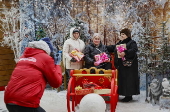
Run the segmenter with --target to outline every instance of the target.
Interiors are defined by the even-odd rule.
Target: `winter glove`
[[[55,59],[56,57],[55,62],[56,65],[60,65],[61,64],[62,56],[62,51],[58,51],[55,55]]]
[[[73,58],[69,61],[73,62],[77,62],[78,61],[74,58]]]
[[[62,53],[62,51],[58,51],[58,53],[51,52],[50,56],[54,59],[54,63],[57,65],[60,65],[61,61]]]

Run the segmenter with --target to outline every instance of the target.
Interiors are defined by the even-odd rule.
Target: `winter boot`
[[[132,96],[125,96],[126,97],[121,100],[123,102],[128,102],[132,100]]]

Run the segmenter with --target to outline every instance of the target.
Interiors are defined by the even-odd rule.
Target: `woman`
[[[67,84],[70,78],[70,70],[75,69],[81,69],[83,65],[83,61],[82,60],[78,61],[76,61],[76,59],[70,56],[71,51],[76,49],[81,52],[83,52],[85,45],[85,44],[80,38],[80,33],[79,29],[73,27],[73,28],[70,29],[70,38],[68,39],[64,42],[63,51],[63,62],[65,66],[66,70]]]
[[[88,45],[85,47],[84,53],[85,57],[84,58],[85,64],[85,68],[88,68],[93,67],[107,69],[111,69],[110,56],[108,51],[107,50],[106,46],[101,43],[101,35],[98,33],[94,33],[93,37],[92,38],[92,42]],[[102,53],[106,53],[108,58],[107,60],[103,60],[105,61],[103,62],[98,65],[96,62],[97,60],[95,58],[96,55],[100,55]]]
[[[115,45],[106,46],[109,52],[114,52],[115,56],[114,60],[115,66],[118,70],[118,94],[126,97],[121,100],[123,102],[128,102],[132,100],[132,95],[136,95],[140,94],[139,87],[139,82],[138,67],[137,52],[138,50],[137,45],[135,41],[131,39],[131,33],[129,29],[125,28],[120,31],[120,41]],[[123,60],[133,60],[132,65],[128,67],[123,65]],[[120,44],[125,44],[126,48],[127,49],[122,52],[119,52],[117,49]]]

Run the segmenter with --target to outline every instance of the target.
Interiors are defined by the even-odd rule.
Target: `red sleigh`
[[[117,81],[117,70],[113,70],[97,69],[93,67],[89,69],[71,70],[70,74],[71,76],[71,77],[68,84],[67,95],[67,108],[68,112],[70,112],[75,111],[75,107],[80,103],[80,101],[84,95],[91,93],[96,93],[102,96],[108,96],[110,97],[110,101],[105,101],[105,102],[110,104],[110,108],[111,112],[115,112],[116,107],[118,99],[117,88],[118,90]],[[92,83],[97,85],[103,88],[89,89],[84,89],[80,88],[83,87],[83,83],[81,83],[85,80],[89,81],[87,82],[92,82]],[[95,75],[94,73],[90,73],[91,69],[95,70]],[[72,102],[70,102],[70,99],[72,99]],[[100,72],[101,71],[103,72]]]

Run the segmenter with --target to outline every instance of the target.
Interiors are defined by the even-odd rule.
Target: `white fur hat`
[[[51,52],[51,51],[48,45],[45,41],[41,40],[40,41],[36,41],[30,42],[28,43],[28,47],[41,49],[45,51],[49,56]]]

